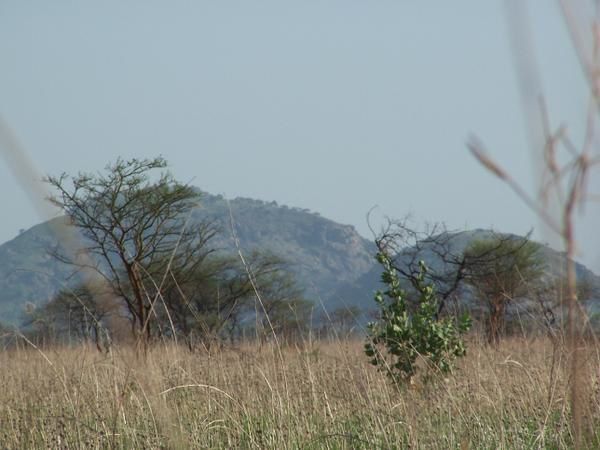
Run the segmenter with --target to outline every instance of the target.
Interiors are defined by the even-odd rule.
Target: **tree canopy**
[[[540,245],[525,238],[517,238],[503,239],[499,237],[473,241],[467,248],[464,253],[466,261],[476,260],[478,264],[468,264],[465,278],[467,282],[479,292],[481,297],[488,307],[489,312],[488,331],[488,339],[491,344],[499,341],[508,303],[526,294],[541,278],[544,272],[545,265],[540,253]]]
[[[284,303],[298,311],[305,305],[302,292],[286,269],[285,262],[271,254],[259,251],[250,252],[245,261],[226,254],[214,244],[219,228],[211,219],[191,220],[193,211],[201,199],[199,191],[178,181],[165,169],[167,162],[160,158],[120,160],[107,166],[103,173],[51,176],[45,180],[58,192],[49,200],[66,213],[72,225],[81,232],[86,259],[56,251],[54,257],[96,276],[88,279],[74,292],[62,292],[49,304],[40,311],[46,318],[56,326],[67,315],[85,337],[93,335],[97,343],[104,320],[110,314],[126,317],[137,343],[145,346],[153,337],[184,337],[191,348],[193,338],[206,340],[228,331],[230,336],[240,324],[251,300],[256,296],[258,286],[264,299],[260,314],[277,311],[278,316],[283,317]],[[95,315],[95,320],[88,323],[88,313]],[[278,326],[288,326],[282,318]]]

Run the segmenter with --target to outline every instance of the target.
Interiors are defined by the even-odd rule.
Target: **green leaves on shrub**
[[[457,320],[451,317],[438,318],[438,303],[434,287],[426,283],[424,279],[427,269],[421,260],[417,287],[418,301],[414,308],[409,308],[405,292],[401,288],[398,276],[388,255],[380,251],[377,255],[378,262],[383,266],[381,281],[389,287],[385,292],[377,291],[374,298],[380,309],[380,320],[368,324],[368,333],[365,345],[365,353],[371,359],[371,363],[387,373],[394,382],[407,381],[417,373],[417,361],[419,357],[423,358],[428,368],[444,373],[449,372],[452,368],[454,359],[465,355],[466,351],[461,335],[468,331],[471,325],[470,317],[466,314]]]

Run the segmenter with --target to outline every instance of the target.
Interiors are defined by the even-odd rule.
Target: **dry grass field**
[[[423,385],[419,380],[408,387],[396,388],[366,360],[360,341],[315,342],[299,347],[253,346],[194,353],[170,345],[153,348],[145,358],[138,358],[130,348],[117,348],[105,356],[88,347],[37,349],[27,345],[0,353],[0,440],[3,448],[262,448],[284,449],[361,448],[484,449],[571,448],[572,439],[569,427],[568,390],[563,349],[556,350],[547,339],[509,339],[496,350],[471,341],[468,353],[452,376]],[[591,395],[587,395],[587,422],[600,426],[599,358],[592,344],[586,350]],[[600,435],[587,437],[600,448]]]

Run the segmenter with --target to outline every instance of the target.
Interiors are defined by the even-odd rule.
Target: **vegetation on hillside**
[[[332,300],[333,294],[343,286],[350,284],[373,267],[374,245],[359,235],[353,227],[339,224],[303,209],[281,206],[274,203],[242,198],[230,200],[196,190],[200,195],[199,206],[193,210],[189,225],[209,220],[220,230],[213,240],[213,246],[227,256],[238,252],[232,236],[231,216],[240,247],[244,254],[250,254],[258,250],[272,255],[285,262],[286,270],[293,275],[306,298],[316,300],[320,298],[328,305],[330,312],[346,303]],[[19,323],[26,304],[40,306],[48,302],[60,291],[66,288],[75,289],[82,281],[80,277],[72,275],[72,267],[56,262],[50,257],[49,252],[64,251],[52,230],[54,221],[49,221],[27,230],[12,240],[0,246],[0,308],[3,320],[15,324]],[[348,303],[356,303],[357,297],[353,297]],[[58,218],[53,220],[62,222],[65,218]],[[75,239],[79,238],[72,229]]]
[[[148,350],[150,344],[160,339],[184,340],[193,351],[196,341],[206,347],[214,340],[228,336],[231,340],[246,325],[253,304],[256,324],[253,331],[259,336],[258,322],[266,321],[273,334],[276,330],[269,313],[278,319],[277,330],[288,334],[295,321],[276,311],[294,310],[296,314],[311,308],[282,260],[263,251],[254,250],[244,256],[226,255],[214,242],[220,226],[210,219],[189,220],[202,196],[198,191],[175,180],[165,169],[166,162],[163,158],[118,160],[97,174],[81,173],[75,176],[64,174],[46,180],[58,193],[49,200],[67,214],[69,225],[81,234],[81,249],[75,252],[54,251],[53,255],[57,262],[71,266],[80,273],[83,282],[74,289],[63,289],[49,303],[29,310],[27,329],[37,340],[93,339],[98,348],[109,350],[112,339],[124,330],[120,322],[125,322],[138,349]]]
[[[429,269],[425,280],[434,285],[440,299],[440,314],[455,314],[467,310],[477,319],[486,322],[489,318],[489,306],[486,298],[477,288],[478,283],[471,276],[489,266],[495,258],[486,258],[484,252],[475,259],[466,252],[474,242],[493,242],[500,245],[500,249],[514,247],[509,253],[519,249],[520,245],[536,249],[535,269],[531,274],[524,273],[519,277],[522,282],[517,297],[505,304],[507,317],[516,321],[518,329],[523,324],[526,328],[543,329],[550,321],[557,325],[564,321],[565,277],[564,269],[566,258],[564,254],[530,240],[527,236],[520,236],[488,230],[449,231],[441,224],[421,229],[411,226],[405,221],[391,223],[391,228],[385,228],[375,241],[378,247],[392,254],[392,263],[408,296],[416,296],[414,287],[419,275],[419,262],[424,261]],[[334,297],[346,299],[349,304],[355,304],[353,298],[372,299],[372,293],[385,287],[380,280],[381,269],[376,266],[354,282],[342,287]],[[582,306],[592,313],[597,311],[600,300],[600,278],[582,265],[576,263],[579,297]],[[358,303],[364,309],[373,309],[373,302]],[[543,267],[542,274],[537,270]]]

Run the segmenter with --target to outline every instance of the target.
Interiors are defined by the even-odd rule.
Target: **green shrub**
[[[420,261],[420,271],[417,284],[418,301],[414,308],[409,309],[405,292],[401,289],[399,279],[388,255],[381,252],[377,254],[377,261],[383,266],[382,281],[389,288],[384,292],[378,291],[375,295],[375,299],[380,309],[380,319],[369,324],[365,351],[372,364],[385,371],[393,381],[400,382],[408,380],[414,376],[417,370],[417,360],[420,356],[425,360],[428,368],[445,374],[451,370],[455,358],[465,355],[466,351],[461,335],[470,329],[471,322],[470,317],[466,314],[456,320],[450,317],[438,318],[438,300],[433,286],[425,283],[424,279],[427,269],[424,263]]]

